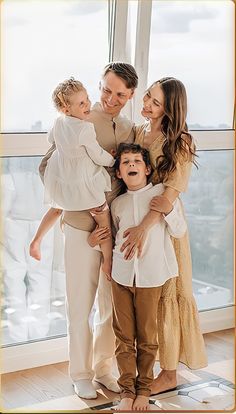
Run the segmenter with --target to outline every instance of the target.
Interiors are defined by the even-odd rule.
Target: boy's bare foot
[[[150,408],[149,403],[149,398],[145,396],[141,395],[138,395],[135,400],[133,404],[133,408],[131,408],[135,411],[145,411],[149,409]]]
[[[177,384],[176,370],[162,370],[159,374],[157,378],[154,379],[151,388],[151,395],[153,395],[161,393],[165,391],[171,390],[176,388]]]
[[[33,241],[30,243],[29,252],[30,256],[39,261],[41,260],[41,259],[40,242],[38,241]]]
[[[123,411],[127,410],[129,411],[133,409],[133,404],[134,400],[130,398],[122,398],[119,404],[115,407],[113,408],[117,411]]]

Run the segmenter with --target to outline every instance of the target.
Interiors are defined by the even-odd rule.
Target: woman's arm
[[[129,228],[124,232],[123,237],[128,239],[121,245],[121,252],[125,251],[124,258],[128,260],[132,259],[136,251],[137,251],[138,258],[141,255],[143,246],[145,242],[148,232],[154,225],[158,223],[161,218],[162,213],[169,214],[173,208],[172,204],[178,196],[179,192],[172,188],[166,187],[162,195],[154,197],[150,204],[150,210],[143,219],[139,225],[135,227]]]
[[[156,211],[158,211],[167,214],[169,214],[164,211],[162,211],[163,207],[163,203],[167,200],[164,200],[164,198],[168,200],[172,205],[178,196],[179,196],[180,192],[170,187],[165,187],[165,189],[163,193],[159,196],[155,196],[151,201],[150,206],[151,210]]]

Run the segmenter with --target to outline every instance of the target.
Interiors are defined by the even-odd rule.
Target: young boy
[[[121,401],[117,407],[119,411],[130,410],[147,410],[153,377],[153,368],[158,347],[157,340],[157,316],[158,302],[160,298],[162,285],[170,278],[178,276],[178,267],[170,235],[176,238],[183,236],[186,230],[186,223],[183,216],[179,199],[172,205],[166,198],[160,219],[149,231],[140,257],[135,256],[130,260],[125,260],[120,248],[124,241],[123,234],[128,227],[138,226],[149,210],[149,205],[152,198],[163,193],[164,189],[163,184],[152,185],[147,183],[147,179],[151,172],[150,160],[148,151],[136,144],[119,144],[115,166],[117,177],[123,180],[127,188],[126,193],[118,197],[112,202],[111,210],[114,226],[116,230],[115,246],[113,252],[112,280],[113,312],[113,327],[116,337],[116,356],[120,376],[118,383],[121,389]]]

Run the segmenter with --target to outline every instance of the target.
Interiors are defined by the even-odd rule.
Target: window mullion
[[[150,34],[151,24],[152,4],[152,0],[140,0],[138,6],[137,23],[136,36],[135,59],[135,67],[139,76],[139,86],[136,92],[134,100],[134,105],[133,118],[135,122],[143,122],[143,119],[140,114],[142,106],[142,100],[143,94],[147,86],[147,85],[149,54]]]

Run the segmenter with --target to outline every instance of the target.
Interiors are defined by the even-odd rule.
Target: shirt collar
[[[97,102],[93,105],[92,110],[92,111],[99,112],[100,115],[104,118],[113,122],[115,122],[119,121],[122,117],[120,113],[114,117],[110,114],[104,112],[103,110],[100,102]]]
[[[140,188],[142,189],[136,190],[128,190],[127,188],[127,193],[132,194],[132,195],[135,194],[147,191],[148,190],[154,186],[152,185],[154,184],[150,183],[148,184],[144,187]]]

